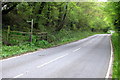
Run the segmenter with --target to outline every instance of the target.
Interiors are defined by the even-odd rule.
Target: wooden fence
[[[13,31],[7,30],[9,31],[4,31],[5,34],[3,36],[4,40],[3,38],[3,43],[6,45],[13,45],[11,44],[16,45],[18,43],[28,42],[26,41],[32,42],[31,38],[32,40],[34,35],[35,36],[36,36],[37,41],[42,40],[47,40],[47,32],[42,32],[38,33],[40,32],[34,32],[32,35],[31,32],[25,32],[17,31]]]

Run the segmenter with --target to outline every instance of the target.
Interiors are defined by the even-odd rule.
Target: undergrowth
[[[120,80],[120,44],[119,39],[120,41],[120,36],[116,33],[115,32],[112,36],[112,41],[114,52],[114,56],[113,69],[113,73],[112,77],[115,78],[119,78]]]
[[[53,35],[51,34],[48,35],[48,39],[47,41],[45,40],[36,41],[36,37],[33,37],[33,41],[32,43],[26,42],[19,43],[18,45],[10,46],[3,45],[2,48],[2,54],[0,54],[1,59],[2,58],[5,58],[13,56],[22,54],[24,53],[33,51],[37,50],[41,48],[47,48],[55,46],[64,44],[74,41],[82,39],[95,34],[100,33],[100,32],[83,31],[78,31],[80,30],[74,31],[69,31],[63,30],[58,33]]]

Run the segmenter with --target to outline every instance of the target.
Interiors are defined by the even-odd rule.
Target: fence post
[[[27,22],[31,22],[31,28],[30,37],[30,41],[32,44],[32,40],[33,28],[33,18],[31,21],[27,21]]]
[[[47,37],[48,33],[46,33],[46,40],[47,42]]]
[[[32,43],[32,39],[33,31],[33,20],[32,18],[31,25],[31,39],[30,39]]]
[[[8,42],[10,34],[10,26],[8,26],[7,35],[7,42]]]

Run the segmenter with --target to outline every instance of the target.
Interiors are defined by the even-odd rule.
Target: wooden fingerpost
[[[30,40],[31,44],[32,42],[33,31],[33,18],[31,21],[27,21],[27,22],[31,22],[31,27],[30,36]]]

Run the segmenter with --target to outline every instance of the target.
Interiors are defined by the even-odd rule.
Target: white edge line
[[[24,74],[20,74],[14,77],[12,78],[17,78],[23,75]]]
[[[68,55],[69,54],[64,54],[66,55],[63,55],[52,60],[39,66],[36,67],[39,68],[40,68],[50,63],[62,58]]]
[[[110,70],[111,72],[113,58],[112,59],[113,53],[113,48],[111,39],[110,38],[111,50],[111,55],[109,63],[109,65],[106,76],[105,78],[109,78],[110,76]]]
[[[6,59],[2,59],[1,61],[5,61],[10,60],[16,58],[20,58],[18,57],[24,56],[38,52],[44,49],[41,49],[33,52],[29,52],[25,54],[23,54],[16,56],[11,57]],[[88,39],[93,37],[97,35],[97,34],[90,36],[86,38],[81,39],[81,41],[85,39],[87,40]],[[66,45],[66,44],[65,43],[65,45]]]
[[[77,50],[81,49],[81,47],[73,51],[74,52],[79,51]]]
[[[38,50],[33,52],[29,52],[25,54],[23,54],[16,56],[11,57],[6,59],[2,59],[1,61],[5,61],[10,60],[16,58],[20,58],[18,57],[24,56],[38,52],[42,50],[44,49],[42,49],[40,50]],[[81,39],[81,41],[85,39],[87,40],[88,39],[93,37],[97,35],[98,34],[94,35],[93,35],[86,38]],[[66,45],[66,44],[65,43],[65,45]]]
[[[11,57],[6,59],[2,59],[1,61],[5,61],[10,60],[15,58],[19,58],[19,57],[28,55],[36,53],[40,51],[39,49],[38,51],[30,52],[29,52],[25,54],[23,54],[16,56]],[[42,50],[44,49],[40,49]]]

